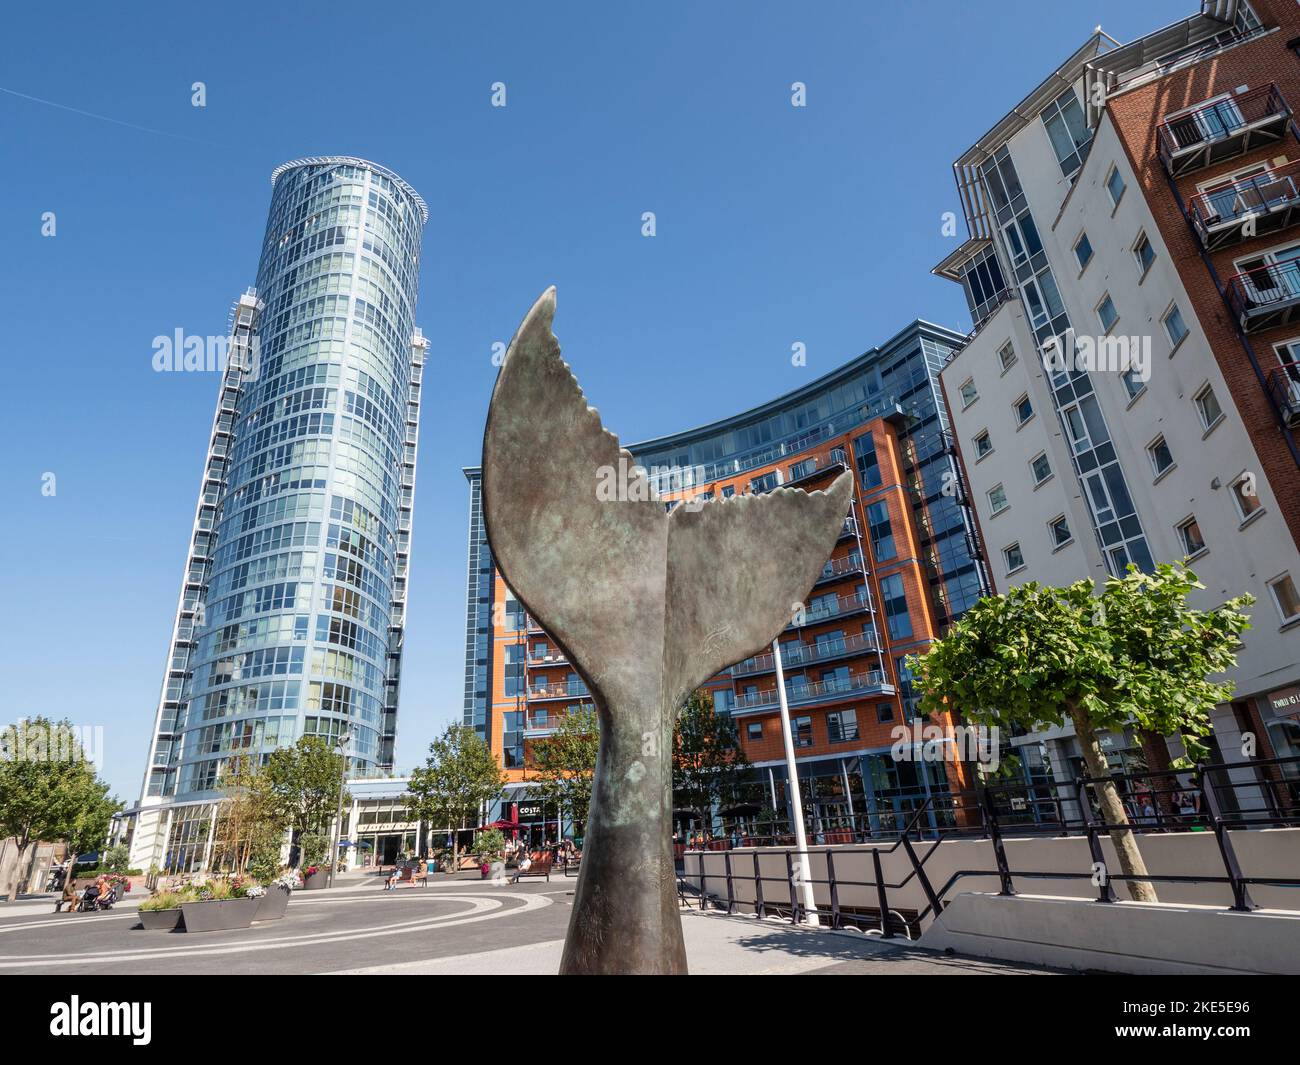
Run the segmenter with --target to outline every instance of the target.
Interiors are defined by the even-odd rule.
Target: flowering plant
[[[309,866],[301,871],[301,877],[305,880],[319,872],[321,868],[319,865],[314,864]]]
[[[244,897],[249,898],[260,898],[266,895],[266,889],[259,885],[254,884],[246,888]]]
[[[291,891],[300,887],[302,883],[300,876],[296,871],[290,870],[285,872],[275,879],[273,883],[287,890]]]

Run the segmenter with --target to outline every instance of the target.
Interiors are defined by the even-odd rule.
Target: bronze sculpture
[[[482,467],[484,516],[495,563],[523,606],[541,623],[588,686],[600,720],[599,753],[575,899],[561,965],[561,973],[685,973],[687,967],[676,894],[671,840],[673,731],[678,709],[697,686],[722,669],[761,651],[789,624],[831,553],[848,510],[852,481],[846,470],[825,493],[785,489],[665,510],[614,435],[605,430],[563,360],[551,329],[556,293],[552,287],[537,300],[511,341],[494,389],[485,430]],[[616,499],[601,498],[597,484],[613,470],[629,470],[634,483]]]

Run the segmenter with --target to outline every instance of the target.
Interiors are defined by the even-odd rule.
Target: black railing
[[[866,846],[868,840],[884,841],[889,833],[879,831],[879,809],[866,814],[810,815],[809,851],[826,862],[826,877],[816,878],[800,867],[800,877],[765,874],[759,869],[761,856],[783,855],[790,875],[801,858],[788,822],[739,819],[728,832],[680,844],[679,896],[734,912],[738,905],[751,905],[760,917],[775,909],[798,923],[805,909],[797,888],[802,881],[826,888],[832,928],[849,923],[879,923],[878,934],[892,936],[890,913],[901,917],[909,929],[942,912],[944,898],[963,878],[997,878],[1000,894],[1014,896],[1016,880],[1091,880],[1101,902],[1115,902],[1112,881],[1227,885],[1235,911],[1254,909],[1249,887],[1300,888],[1300,873],[1291,877],[1255,876],[1243,872],[1229,830],[1300,826],[1300,757],[1279,757],[1235,763],[1205,763],[1192,768],[1120,773],[1105,779],[1115,786],[1128,811],[1137,810],[1127,823],[1109,823],[1099,815],[1096,788],[1104,779],[1080,777],[1069,783],[1040,781],[995,784],[960,793],[925,797],[911,811],[889,847]],[[1102,848],[1102,836],[1128,832],[1137,835],[1188,831],[1213,832],[1224,874],[1125,874],[1111,871]],[[1086,835],[1091,865],[1087,870],[1013,869],[1003,839],[1008,831],[1020,837]],[[924,868],[944,840],[976,837],[990,840],[995,868],[958,870],[936,891]],[[686,849],[723,852],[725,895],[707,892],[706,881],[716,877],[699,857],[699,888],[686,882]],[[875,888],[878,904],[874,913],[846,911],[840,904],[841,888]],[[869,854],[874,878],[867,880],[837,877],[835,862],[856,854]],[[890,904],[889,893],[907,887],[915,878],[927,899],[922,909],[909,911]],[[881,861],[902,848],[912,871],[897,883],[885,880]],[[787,880],[788,905],[763,886]],[[739,901],[736,892],[737,880],[752,884],[754,900]],[[915,843],[928,842],[924,854],[918,854]],[[834,822],[816,827],[817,820]]]

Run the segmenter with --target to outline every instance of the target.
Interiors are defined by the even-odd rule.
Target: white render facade
[[[1185,559],[1206,586],[1195,603],[1206,609],[1247,591],[1257,598],[1233,679],[1239,701],[1300,684],[1300,624],[1283,614],[1269,583],[1288,572],[1300,583],[1300,555],[1198,319],[1106,110],[1094,111],[1086,128],[1089,61],[1106,52],[1108,39],[1098,33],[956,164],[959,184],[975,175],[976,190],[963,189],[972,237],[934,271],[964,284],[977,329],[942,372],[952,425],[987,552],[990,576],[999,592],[1030,580],[1053,585],[1123,573],[1125,562],[1170,561]],[[1043,349],[1065,324],[1108,364],[1068,373],[1043,358]],[[1243,758],[1241,724],[1228,703],[1215,711],[1216,761]],[[1058,775],[1076,753],[1069,727],[1024,737],[1018,743],[1048,751]],[[1009,162],[1022,195],[1002,211],[996,183]],[[1074,95],[1074,123],[1056,120],[1056,142],[1047,129],[1066,91]],[[1078,147],[1078,160],[1060,158],[1061,126],[1067,126]],[[1113,515],[1127,509],[1126,528],[1102,534]],[[1080,460],[1114,454],[1110,473]],[[996,271],[985,265],[973,279],[979,260],[996,255]]]

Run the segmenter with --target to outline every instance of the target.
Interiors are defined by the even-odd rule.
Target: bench
[[[516,868],[512,879],[516,881],[524,877],[535,876],[544,876],[549,883],[552,866],[552,855],[548,852],[535,852],[530,854],[531,864],[528,869]]]

